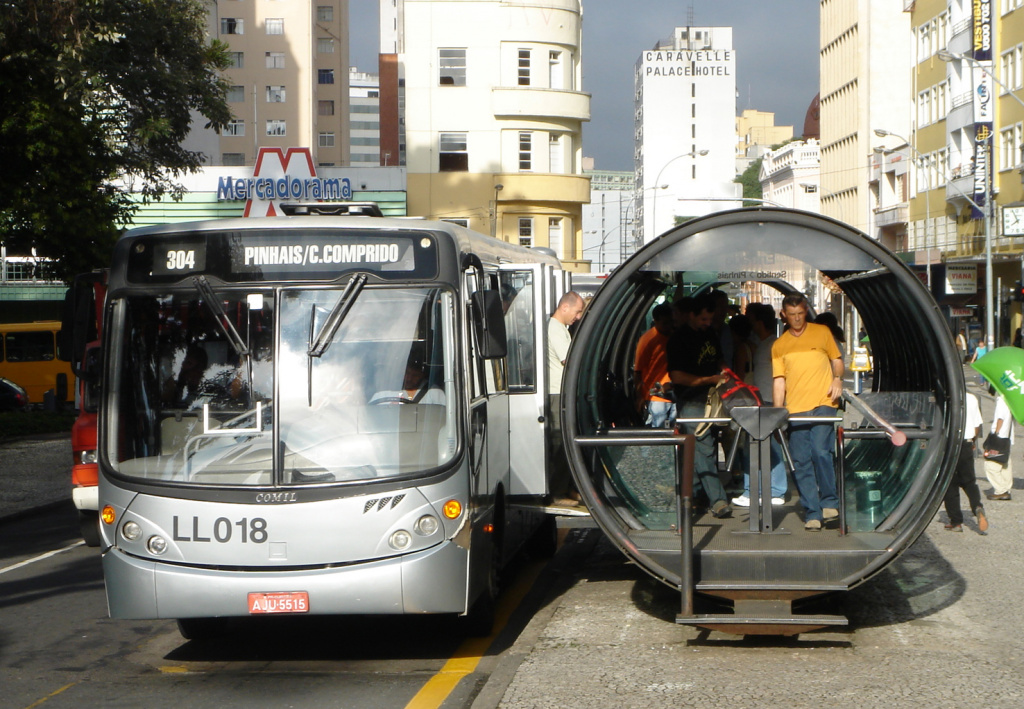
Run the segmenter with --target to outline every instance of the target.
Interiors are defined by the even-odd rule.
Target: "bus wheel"
[[[98,512],[92,511],[79,510],[79,520],[81,535],[87,546],[92,547],[96,547],[100,546],[100,540]]]
[[[198,641],[211,640],[224,634],[227,627],[227,621],[223,618],[185,618],[176,620],[179,632],[185,640],[193,640]]]

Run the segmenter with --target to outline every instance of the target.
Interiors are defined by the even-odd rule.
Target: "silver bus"
[[[489,631],[500,564],[544,521],[542,501],[547,494],[545,325],[569,279],[556,258],[477,234],[450,223],[353,216],[295,216],[269,219],[232,219],[141,228],[128,232],[115,247],[104,315],[98,445],[100,530],[108,605],[112,618],[177,618],[183,636],[195,637],[215,631],[225,618],[273,614],[457,614],[469,617],[471,628]]]

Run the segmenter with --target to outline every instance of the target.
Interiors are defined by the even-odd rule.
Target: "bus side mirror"
[[[101,369],[101,347],[93,346],[86,350],[84,357],[84,364],[81,377],[83,381],[81,406],[83,411],[94,414],[98,409],[100,397]]]
[[[507,338],[506,334],[503,308],[499,292],[494,290],[475,291],[471,297],[473,325],[478,350],[481,357],[485,359],[496,359],[505,357],[507,353]]]
[[[57,337],[57,354],[59,359],[70,362],[73,370],[78,377],[84,377],[81,368],[87,344],[97,339],[96,306],[93,284],[77,278],[66,294],[63,308],[61,329]]]

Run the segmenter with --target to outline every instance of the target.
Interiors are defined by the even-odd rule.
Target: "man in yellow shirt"
[[[789,327],[776,341],[772,348],[773,400],[776,406],[785,405],[791,417],[835,417],[842,390],[843,361],[831,332],[826,326],[808,322],[808,307],[803,295],[793,294],[783,300],[782,316]],[[805,514],[805,530],[820,531],[823,520],[838,518],[838,499],[832,455],[834,448],[834,431],[832,422],[791,424],[789,442],[794,468],[794,477]]]

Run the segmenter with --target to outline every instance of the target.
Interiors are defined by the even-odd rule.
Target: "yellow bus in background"
[[[25,389],[32,404],[43,403],[46,392],[53,390],[56,402],[74,402],[73,374],[70,363],[57,359],[56,336],[61,326],[60,321],[39,321],[27,323],[0,324],[0,338],[2,345],[0,352],[0,375],[15,382]]]

